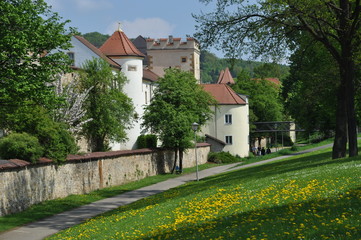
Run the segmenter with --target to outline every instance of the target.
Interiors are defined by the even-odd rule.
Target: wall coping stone
[[[63,163],[69,163],[85,161],[92,161],[107,158],[114,158],[122,156],[136,155],[147,154],[163,150],[165,150],[161,148],[142,148],[144,149],[128,150],[111,151],[105,152],[97,152],[87,153],[83,155],[68,155],[66,161]],[[50,159],[42,157],[38,161],[37,163],[32,163],[22,160],[18,159],[0,160],[0,171],[5,170],[21,168],[24,168],[29,166],[42,165],[53,163],[54,162]],[[210,143],[197,143],[197,148],[210,146]]]

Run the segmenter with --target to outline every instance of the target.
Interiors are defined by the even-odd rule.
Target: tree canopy
[[[85,119],[92,119],[91,121],[87,122],[83,125],[83,133],[89,141],[90,145],[92,151],[105,151],[109,150],[109,145],[111,141],[121,142],[127,139],[126,130],[130,127],[134,114],[134,108],[131,99],[123,93],[123,86],[127,80],[123,73],[118,70],[113,72],[108,63],[101,59],[95,59],[86,61],[83,67],[84,71],[81,75],[80,82],[81,90],[86,91],[90,89],[89,93],[84,105],[86,110]]]
[[[206,120],[211,116],[212,112],[209,104],[215,104],[214,99],[198,85],[196,80],[191,73],[182,71],[178,69],[167,69],[165,75],[157,81],[157,87],[151,102],[145,109],[142,126],[153,133],[156,133],[160,139],[163,147],[174,149],[176,153],[179,150],[180,162],[180,172],[182,169],[182,154],[184,150],[194,145],[190,142],[193,138],[193,132],[191,128],[192,123],[196,122],[200,125],[205,124]]]
[[[215,45],[231,53],[250,52],[256,56],[260,55],[267,56],[283,56],[288,50],[295,51],[299,46],[296,40],[303,34],[307,34],[311,39],[320,43],[330,54],[336,62],[339,69],[336,114],[335,137],[333,151],[333,158],[340,158],[346,155],[347,140],[349,144],[349,155],[354,156],[358,154],[355,108],[355,65],[360,46],[360,19],[361,5],[359,0],[326,1],[322,0],[260,0],[255,4],[249,4],[248,1],[217,0],[217,9],[213,12],[195,16],[198,23],[196,38],[207,45]],[[207,3],[213,0],[200,0]]]
[[[46,53],[58,48],[67,49],[70,47],[70,39],[72,29],[66,29],[65,25],[68,21],[61,22],[61,18],[57,14],[50,11],[46,3],[41,0],[6,0],[0,2],[0,8],[1,10],[0,19],[0,104],[4,111],[4,107],[14,107],[22,105],[29,102],[46,105],[53,103],[56,98],[51,83],[55,74],[68,70],[68,57],[63,52],[58,52],[51,54]]]

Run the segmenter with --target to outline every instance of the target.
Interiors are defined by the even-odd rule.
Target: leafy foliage
[[[178,69],[167,69],[165,76],[157,81],[158,86],[154,92],[154,96],[150,104],[146,106],[142,125],[145,129],[157,134],[162,143],[163,147],[179,150],[181,155],[182,151],[192,146],[193,133],[191,126],[193,122],[203,125],[210,116],[212,112],[208,104],[215,104],[214,99],[198,85],[196,80],[191,73],[182,71]],[[180,163],[180,170],[182,168]]]
[[[285,108],[290,115],[308,132],[319,131],[329,136],[335,127],[335,110],[338,81],[338,69],[337,64],[329,53],[319,44],[315,43],[311,45],[303,43],[303,45],[291,56],[290,75],[285,79],[283,84],[282,95],[285,101]]]
[[[84,134],[89,141],[92,151],[107,151],[109,148],[109,143],[112,141],[120,142],[126,140],[126,129],[130,128],[133,117],[134,108],[131,99],[122,92],[124,85],[127,80],[123,73],[117,70],[113,72],[110,66],[103,59],[93,59],[85,63],[83,67],[84,71],[80,79],[81,90],[91,89],[85,103],[86,114],[85,115],[85,119],[92,119],[92,121],[85,123],[83,126],[82,134]]]
[[[103,34],[102,34],[98,32],[89,32],[91,33],[86,33],[82,35],[82,36],[90,42],[95,46],[98,48],[102,46],[105,41],[111,36]]]
[[[229,54],[250,52],[255,56],[279,58],[286,55],[287,50],[296,50],[298,46],[298,38],[304,34],[315,41],[319,42],[330,54],[337,64],[339,72],[337,95],[337,102],[335,118],[335,138],[333,150],[333,158],[345,157],[348,142],[349,156],[358,155],[357,140],[357,129],[355,103],[356,64],[359,64],[359,54],[361,43],[359,36],[361,32],[360,16],[361,2],[349,0],[332,1],[312,0],[303,1],[293,0],[286,1],[282,0],[261,0],[256,3],[246,3],[242,1],[224,0],[217,0],[217,7],[214,12],[199,15],[195,17],[198,24],[196,38],[206,45],[216,45]],[[206,3],[212,2],[212,0],[200,0]]]
[[[210,152],[208,155],[208,160],[209,162],[220,163],[230,163],[241,162],[241,158],[236,156],[234,156],[228,152]]]
[[[65,161],[68,154],[72,154],[76,153],[78,149],[75,143],[74,139],[67,130],[67,128],[63,123],[54,122],[48,112],[44,108],[37,106],[24,106],[13,113],[7,115],[7,123],[11,126],[11,130],[19,133],[24,132],[28,133],[36,137],[41,145],[44,149],[44,157],[47,157],[59,163]]]
[[[57,13],[51,12],[46,4],[43,0],[7,0],[5,1],[0,1],[0,47],[1,51],[0,56],[0,104],[7,107],[11,106],[13,108],[6,108],[7,111],[12,111],[14,107],[18,107],[30,101],[48,106],[57,103],[51,82],[53,81],[53,76],[59,72],[68,71],[68,64],[69,60],[65,53],[59,52],[48,54],[47,53],[56,48],[68,49],[70,46],[71,29],[66,29],[65,26],[69,21],[60,22],[60,18]]]
[[[227,59],[229,58],[220,59],[213,54],[205,50],[202,50],[200,58],[201,70],[201,75],[202,83],[216,83],[218,79],[220,72],[229,66],[232,76],[237,76],[246,72],[249,76],[249,78],[267,78],[265,77],[273,78],[277,78],[281,79],[285,77],[288,73],[288,66],[283,65],[275,63],[264,63],[253,61],[249,61],[238,59]]]
[[[0,140],[0,156],[5,159],[18,159],[28,161],[34,163],[41,157],[44,151],[39,142],[37,138],[26,133],[13,133],[1,139]]]
[[[138,136],[137,143],[137,145],[139,149],[144,148],[153,148],[157,147],[157,136],[152,134],[148,134],[146,135],[142,135]]]

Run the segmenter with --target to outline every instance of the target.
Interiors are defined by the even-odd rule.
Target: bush
[[[156,148],[157,146],[157,136],[155,135],[150,134],[146,135],[142,135],[138,136],[137,143],[138,149],[145,148]]]
[[[43,149],[40,144],[37,138],[26,133],[13,133],[1,139],[0,140],[0,157],[7,159],[12,159],[14,158],[23,160],[34,163],[43,155]]]
[[[238,156],[234,156],[228,152],[210,152],[208,156],[208,160],[209,162],[220,163],[231,163],[240,162],[243,160]]]
[[[37,137],[40,144],[44,149],[44,157],[49,158],[58,163],[65,161],[68,154],[75,154],[78,150],[74,137],[68,132],[66,127],[63,123],[54,122],[48,113],[44,108],[37,106],[32,106],[30,107],[24,107],[19,110],[8,117],[8,121],[11,123],[10,130],[17,132],[24,132],[28,133],[33,136]]]

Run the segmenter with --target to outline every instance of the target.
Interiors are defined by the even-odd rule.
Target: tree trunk
[[[178,151],[178,148],[175,148],[174,151],[174,157],[175,155],[174,159],[174,163],[173,167],[171,171],[171,174],[173,174],[176,168],[177,163],[177,159],[178,153],[177,155]]]
[[[348,46],[346,46],[343,54],[345,59],[343,64],[341,67],[341,77],[345,84],[346,88],[345,93],[346,101],[347,123],[348,134],[349,148],[349,157],[358,156],[357,135],[357,128],[355,108],[355,92],[354,81],[355,79],[354,64],[352,60],[352,55],[351,51]]]
[[[333,159],[342,158],[346,156],[347,134],[347,123],[346,106],[345,95],[344,97],[345,92],[345,88],[344,84],[339,85],[338,93],[337,97],[338,99],[337,103],[336,116],[336,125],[334,142],[333,147],[332,157]]]
[[[183,157],[184,149],[180,148],[179,151],[179,162],[180,164],[179,169],[179,173],[182,173],[183,171]]]

